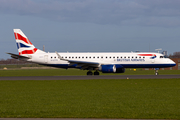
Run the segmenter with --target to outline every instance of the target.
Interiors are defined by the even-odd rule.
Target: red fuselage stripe
[[[157,56],[154,54],[137,54],[140,56]]]

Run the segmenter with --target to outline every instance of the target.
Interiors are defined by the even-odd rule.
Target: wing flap
[[[69,66],[75,65],[76,63],[76,67],[79,68],[85,69],[89,68],[93,68],[101,66],[100,65],[100,63],[94,62],[82,61],[76,60],[72,60],[64,59],[56,52],[55,52],[60,60],[67,61],[70,63]]]
[[[99,67],[100,64],[95,62],[89,62],[83,61],[69,60],[69,63],[74,65],[74,64],[78,65],[76,66],[77,68],[81,67],[82,69],[86,69],[90,67],[92,68],[96,68]]]

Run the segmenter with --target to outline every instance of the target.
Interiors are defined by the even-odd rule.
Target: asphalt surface
[[[0,120],[153,120],[151,119],[92,119],[86,118],[88,119],[82,118],[0,118]],[[162,119],[152,119],[155,120],[164,120]],[[166,120],[168,120],[167,118]]]
[[[0,80],[85,80],[100,79],[167,79],[176,78],[180,78],[180,75],[102,75],[100,76],[29,76],[13,77],[0,77]]]

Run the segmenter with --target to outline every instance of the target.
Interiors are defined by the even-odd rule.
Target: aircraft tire
[[[90,70],[89,72],[88,70],[87,75],[93,75],[93,74]]]
[[[99,75],[99,73],[100,72],[96,71],[95,70],[94,75]]]

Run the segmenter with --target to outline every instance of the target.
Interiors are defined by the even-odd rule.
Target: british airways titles
[[[117,59],[117,61],[122,62],[129,62],[127,61],[138,62],[136,61],[144,62],[146,60],[144,59],[133,59],[127,58],[129,59]]]

